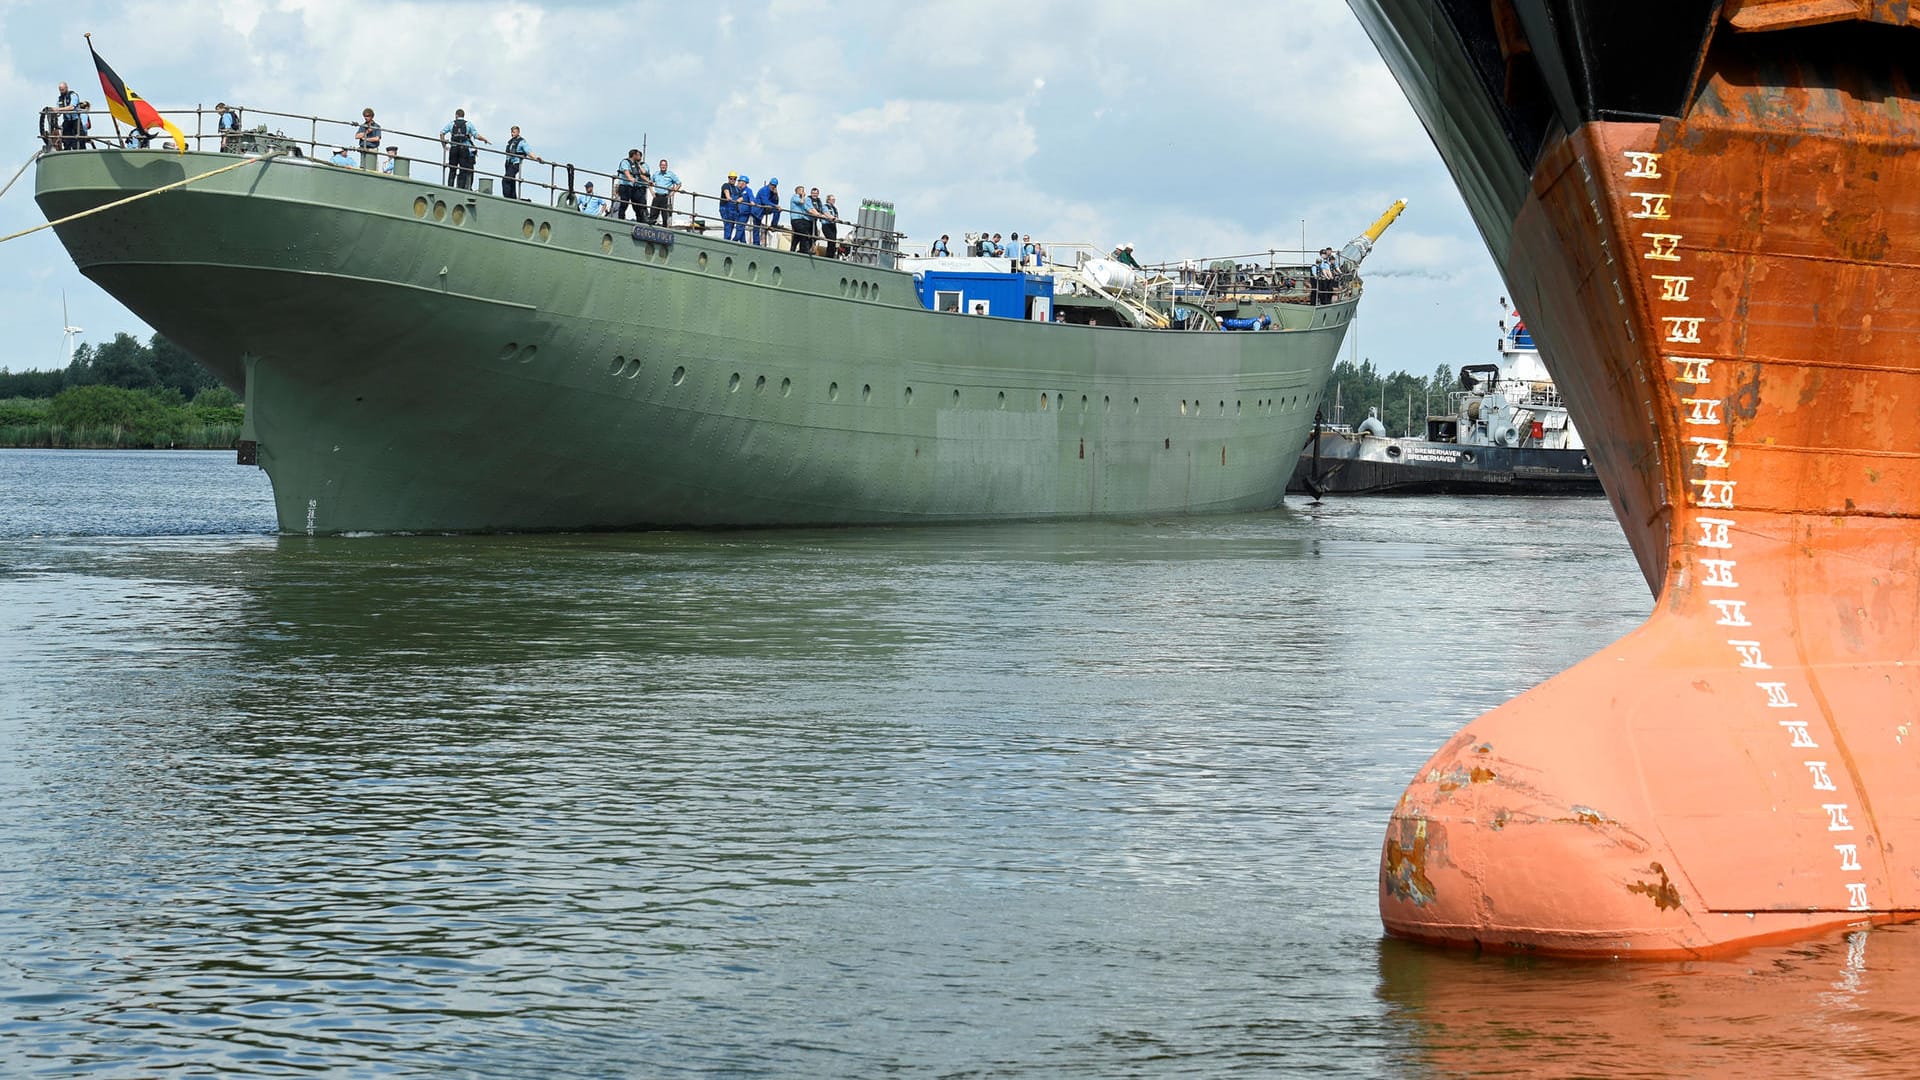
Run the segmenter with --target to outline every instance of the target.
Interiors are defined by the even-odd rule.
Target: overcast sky
[[[1340,246],[1400,196],[1410,205],[1367,262],[1356,353],[1384,369],[1419,372],[1491,359],[1504,289],[1434,149],[1343,0],[1273,0],[1251,3],[1015,0],[712,0],[706,3],[458,2],[373,3],[368,0],[183,0],[123,2],[0,0],[0,112],[13,126],[7,176],[33,153],[35,116],[63,80],[100,103],[83,31],[133,90],[165,110],[224,100],[260,110],[346,119],[371,104],[388,128],[436,134],[460,106],[496,144],[518,123],[536,155],[605,171],[644,136],[651,160],[666,156],[687,187],[714,193],[730,169],[821,187],[844,207],[868,197],[893,201],[910,243],[969,230],[1032,232],[1036,239],[1134,245],[1142,261],[1224,256],[1300,246]],[[50,230],[0,245],[0,362],[18,370],[63,365],[62,293],[84,341],[152,331],[79,273]],[[41,222],[28,172],[0,201],[0,235]]]

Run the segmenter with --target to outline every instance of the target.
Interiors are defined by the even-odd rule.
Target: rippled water
[[[951,1076],[1578,1073],[1655,1075],[1736,1068],[1780,1075],[1900,1075],[1914,1046],[1920,934],[1876,930],[1705,964],[1567,964],[1443,954],[1382,941],[1375,907],[1377,850],[1388,811],[1425,756],[1468,719],[1636,626],[1651,603],[1604,500],[1359,499],[1257,515],[1157,522],[916,529],[466,538],[276,538],[263,476],[221,454],[0,452],[0,1072],[8,1075]]]

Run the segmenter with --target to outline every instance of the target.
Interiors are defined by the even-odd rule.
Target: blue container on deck
[[[1052,306],[1053,280],[1051,276],[1020,273],[928,269],[915,275],[921,301],[927,309],[1014,319],[1047,318]]]

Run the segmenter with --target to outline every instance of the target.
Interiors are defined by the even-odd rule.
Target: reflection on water
[[[1761,949],[1713,962],[1638,964],[1577,962],[1463,955],[1388,940],[1379,947],[1380,995],[1422,1065],[1444,1075],[1725,1075],[1855,1077],[1911,1077],[1920,1040],[1920,928],[1903,926],[1846,932],[1790,946]]]
[[[1870,1068],[1913,1000],[1895,985],[1905,932],[1872,933],[1854,970],[1834,942],[1768,953],[1764,964],[1639,968],[1476,960],[1382,944],[1375,906],[1376,855],[1387,812],[1423,758],[1465,721],[1631,629],[1651,603],[1601,500],[1364,500],[1222,519],[953,529],[327,540],[260,536],[255,473],[175,454],[0,461],[36,484],[30,527],[15,486],[0,486],[0,1074],[601,1076],[662,1073],[1069,1075],[1331,1071],[1685,1071],[1685,1060],[1767,1068],[1765,1053]],[[170,502],[193,528],[108,529],[133,492]],[[1635,1057],[1640,1030],[1667,1058]]]

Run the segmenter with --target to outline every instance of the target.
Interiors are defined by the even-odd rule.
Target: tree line
[[[66,369],[15,372],[0,366],[0,447],[229,448],[238,440],[243,414],[237,394],[221,385],[182,348],[155,333],[146,343],[122,332],[102,345],[80,344]]]
[[[1345,359],[1336,363],[1330,375],[1321,409],[1326,424],[1342,423],[1355,428],[1367,417],[1369,408],[1378,408],[1388,436],[1425,437],[1428,412],[1449,413],[1449,395],[1460,389],[1453,367],[1442,364],[1427,378],[1404,372],[1382,373],[1367,358],[1357,364]]]

